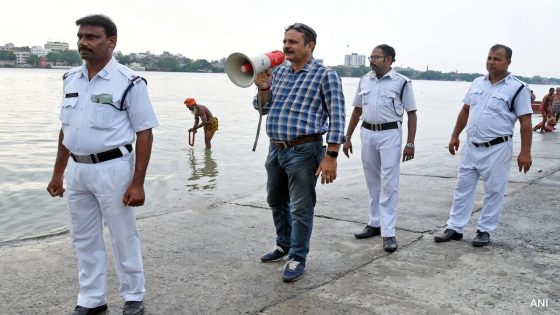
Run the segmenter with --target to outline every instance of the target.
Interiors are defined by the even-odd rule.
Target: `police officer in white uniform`
[[[446,230],[433,238],[438,242],[462,239],[464,228],[471,218],[477,182],[480,176],[484,182],[484,197],[482,210],[476,226],[477,234],[473,241],[473,245],[478,247],[488,245],[490,241],[490,233],[496,229],[499,222],[507,184],[512,156],[512,136],[515,123],[519,118],[521,138],[521,148],[518,158],[519,171],[527,172],[531,165],[531,142],[532,138],[530,90],[527,85],[510,74],[508,68],[511,62],[512,51],[509,47],[497,44],[491,47],[487,59],[486,66],[489,74],[475,79],[465,97],[463,107],[459,114],[449,145],[449,152],[454,156],[459,147],[459,136],[466,125],[467,131],[467,139],[462,151],[454,197]]]
[[[390,46],[383,44],[374,48],[369,59],[372,70],[360,80],[353,103],[354,107],[347,132],[347,140],[343,147],[343,151],[348,158],[352,151],[351,137],[360,119],[363,120],[361,131],[362,150],[361,155],[365,177],[369,192],[369,224],[359,233],[354,236],[360,239],[382,235],[384,251],[393,252],[398,248],[395,230],[397,214],[402,138],[402,116],[406,111],[408,126],[407,140],[403,153],[402,162],[413,159],[415,150],[414,143],[417,122],[415,101],[412,86],[410,80],[394,71],[391,67],[395,59],[395,50]]]
[[[58,150],[52,178],[47,189],[52,196],[64,196],[63,180],[66,176],[66,184],[70,224],[70,233],[78,258],[80,289],[74,314],[96,314],[107,310],[106,297],[106,251],[103,236],[103,223],[108,227],[117,275],[120,282],[120,292],[125,302],[123,314],[144,314],[144,276],[139,237],[136,225],[134,207],[143,205],[145,196],[143,186],[152,146],[152,128],[159,125],[148,96],[146,83],[132,71],[116,61],[112,55],[117,42],[117,30],[115,25],[108,17],[101,15],[91,15],[77,20],[78,30],[78,50],[85,64],[66,73],[63,84],[62,106],[60,116],[62,126],[59,136]]]

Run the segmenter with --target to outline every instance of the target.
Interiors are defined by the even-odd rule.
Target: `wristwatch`
[[[414,143],[408,143],[404,146],[408,148],[414,149],[415,147]]]
[[[337,158],[338,154],[338,152],[334,151],[327,151],[326,154],[327,155],[333,158]]]

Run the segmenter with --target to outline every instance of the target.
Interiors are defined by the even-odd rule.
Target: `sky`
[[[485,61],[489,48],[496,43],[507,45],[513,49],[512,62],[509,69],[514,75],[551,77],[560,78],[560,41],[557,37],[559,26],[560,0],[295,0],[276,1],[270,0],[205,0],[201,1],[143,0],[98,0],[94,1],[66,0],[49,1],[27,0],[22,1],[5,1],[0,12],[0,46],[10,42],[17,46],[42,46],[48,41],[61,41],[69,43],[71,49],[76,49],[76,19],[89,14],[100,13],[112,17],[118,28],[117,50],[126,53],[149,51],[156,54],[166,51],[193,59],[218,60],[238,51],[252,57],[273,50],[281,50],[285,27],[296,22],[304,23],[314,28],[318,35],[314,56],[323,60],[325,64],[332,66],[343,64],[345,54],[355,53],[368,56],[376,45],[387,44],[396,49],[396,66],[451,72],[485,73]]]

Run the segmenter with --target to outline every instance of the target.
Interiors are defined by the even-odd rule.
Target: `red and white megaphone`
[[[285,58],[283,52],[276,50],[250,58],[241,53],[234,53],[227,57],[225,69],[230,80],[236,85],[240,87],[248,87],[253,84],[257,73],[273,68],[283,63]]]

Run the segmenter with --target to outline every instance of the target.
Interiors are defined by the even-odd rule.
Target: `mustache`
[[[79,49],[80,53],[81,51],[85,51],[92,52],[92,50],[88,48],[84,47],[79,47],[78,51]]]
[[[284,49],[283,52],[286,53],[294,53],[294,51],[288,49]]]

